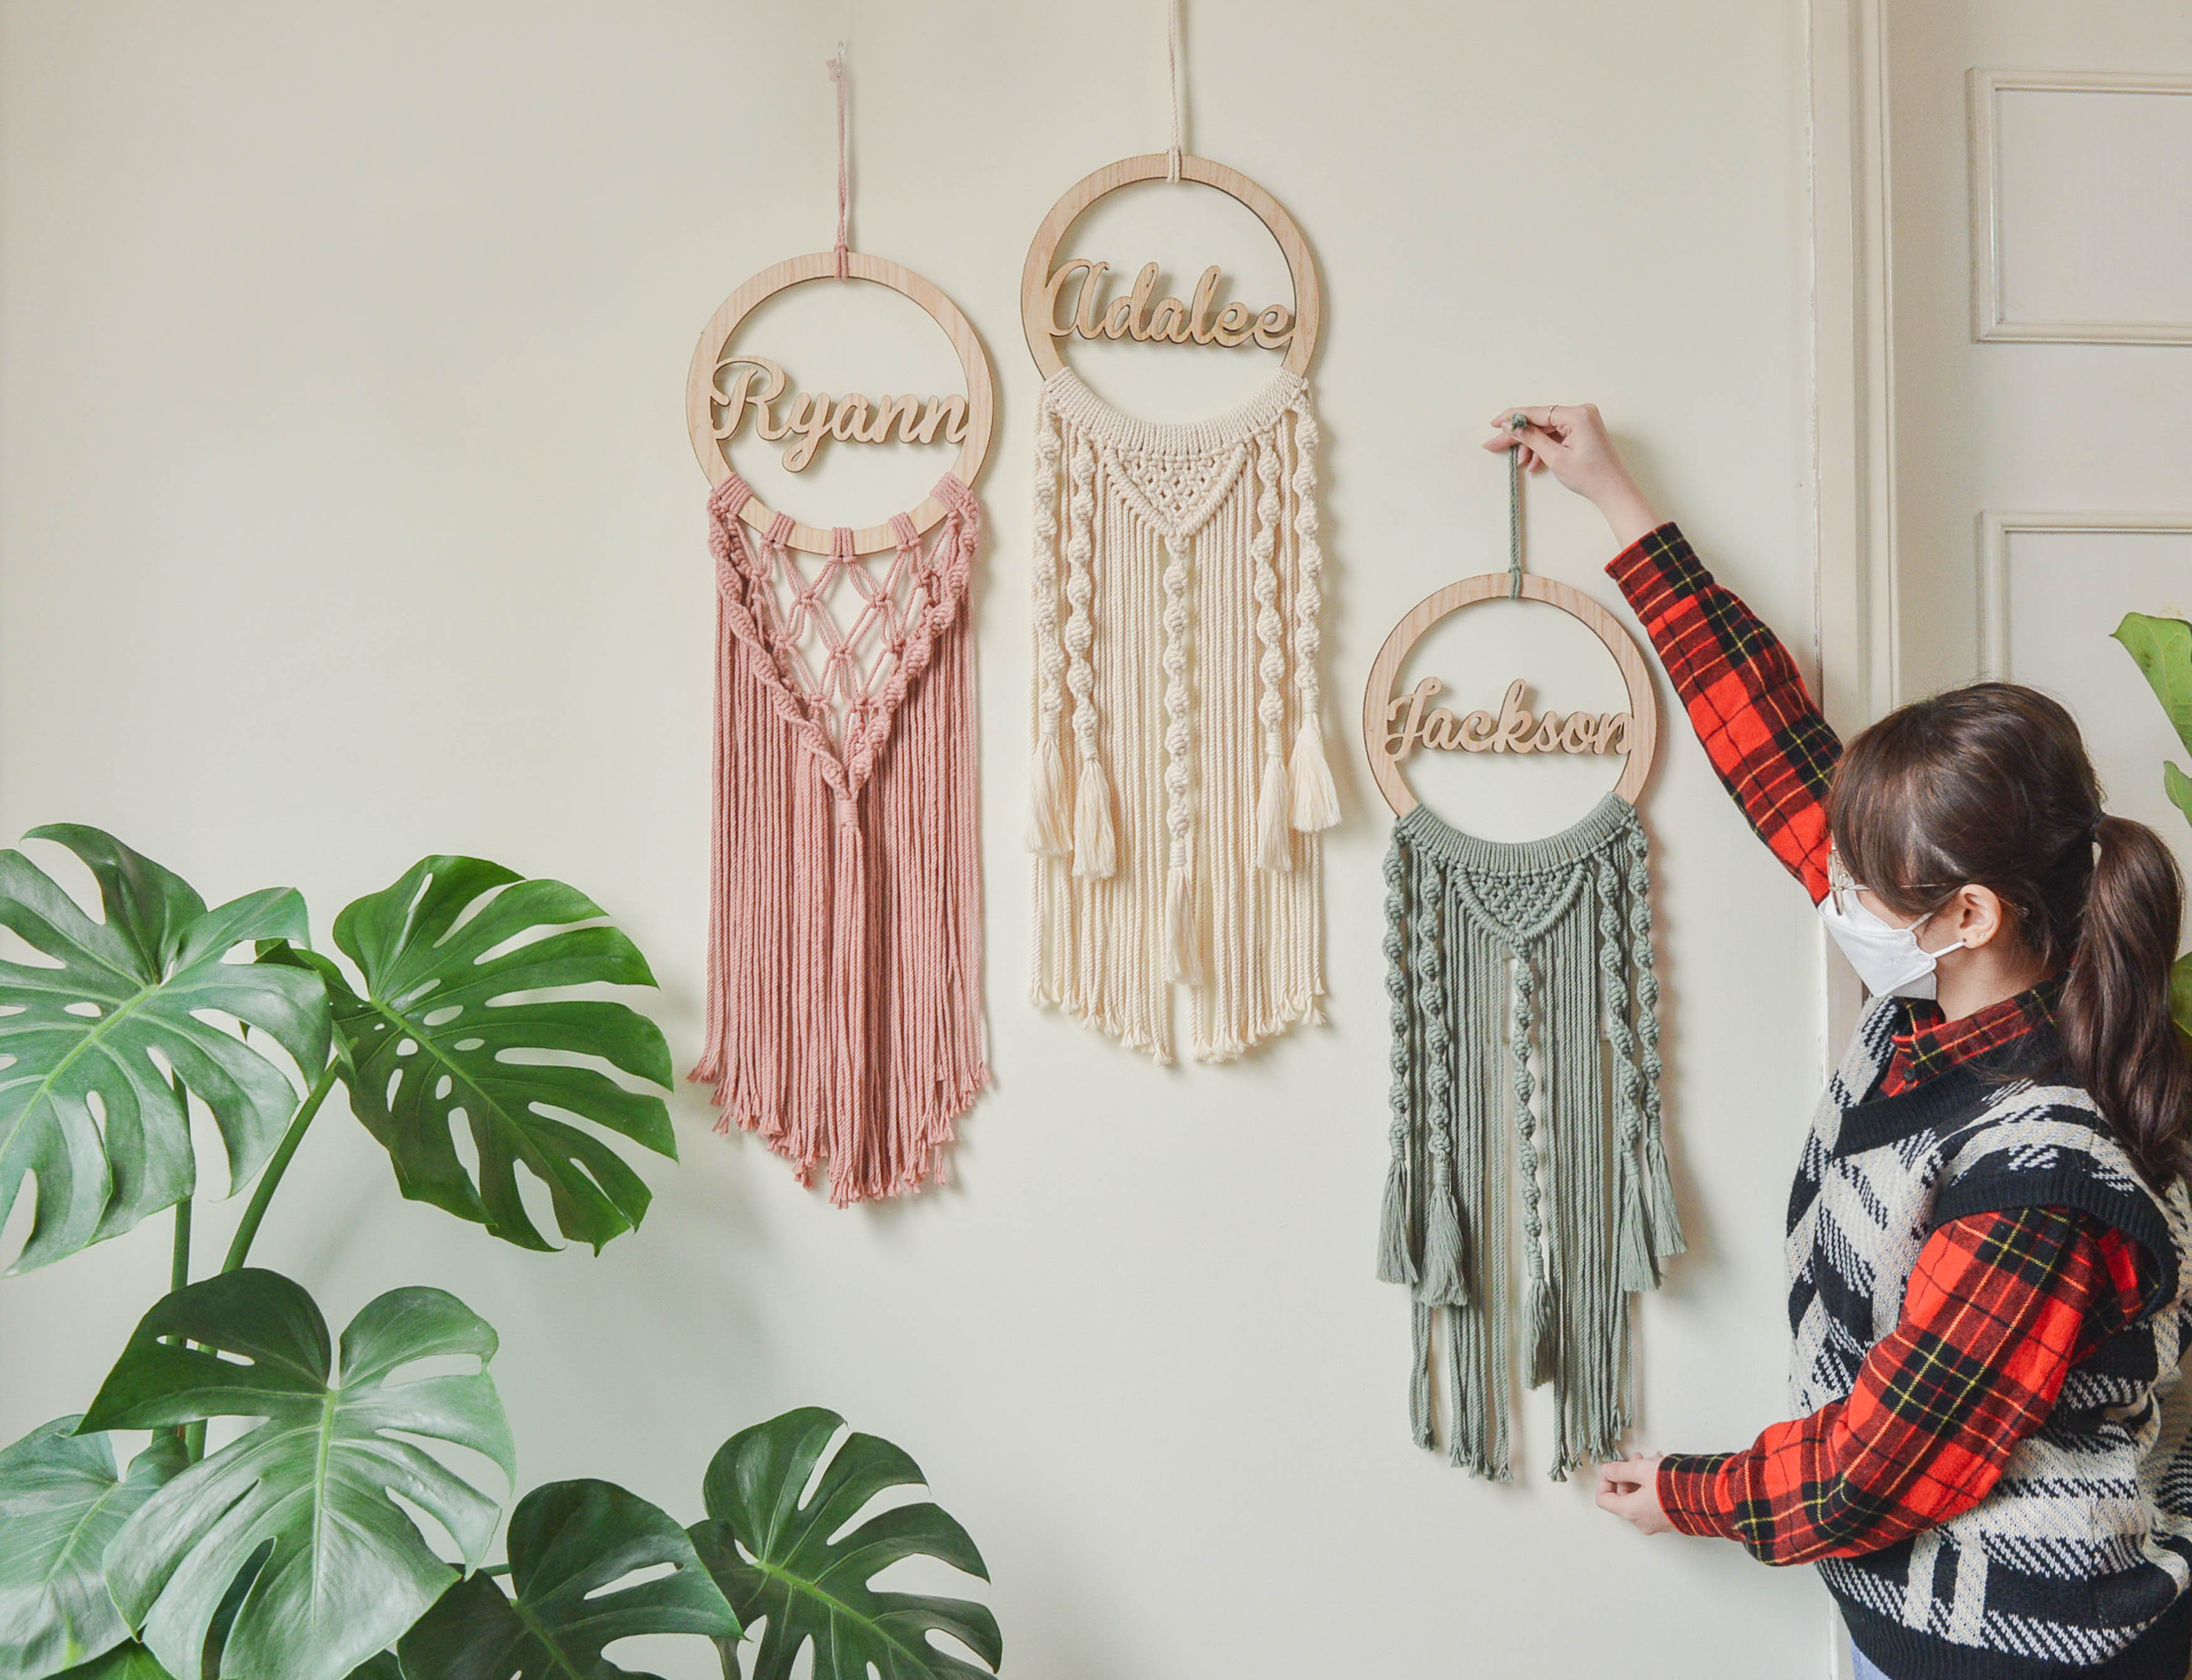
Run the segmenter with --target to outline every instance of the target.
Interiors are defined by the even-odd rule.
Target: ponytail
[[[2160,1186],[2188,1169],[2188,1123],[2192,1123],[2192,1063],[2169,1013],[2170,982],[2182,912],[2183,884],[2171,853],[2151,829],[2131,819],[2104,815],[2095,828],[2097,851],[2057,1012],[2065,1053],[2080,1081],[2111,1122],[2121,1142],[2150,1181]]]
[[[2056,1019],[2067,1070],[2093,1099],[2138,1168],[2156,1188],[2192,1171],[2192,1054],[2170,1018],[2171,973],[2183,904],[2183,885],[2169,850],[2149,827],[2102,812],[2100,788],[2075,720],[2058,701],[2022,685],[1983,681],[1908,704],[1879,720],[1852,741],[1835,772],[1829,818],[1835,845],[1852,873],[1899,913],[1916,916],[1936,909],[1965,882],[1989,886],[2012,914],[2018,938],[2041,973],[2061,979]]]

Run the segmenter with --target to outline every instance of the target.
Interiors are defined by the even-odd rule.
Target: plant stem
[[[194,1198],[187,1197],[176,1204],[171,1274],[171,1293],[186,1288],[190,1281],[191,1239]],[[182,1443],[189,1462],[195,1463],[203,1458],[206,1426],[202,1421],[180,1426],[175,1432]]]
[[[194,1198],[186,1197],[174,1204],[174,1223],[170,1291],[178,1291],[186,1287],[190,1281],[192,1219]]]
[[[332,1057],[298,1109],[278,1147],[261,1175],[220,1269],[224,1274],[242,1268],[270,1202],[313,1118],[336,1080],[336,1065]]]

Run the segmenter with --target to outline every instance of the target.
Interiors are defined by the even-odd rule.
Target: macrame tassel
[[[1686,1250],[1664,1149],[1656,1126],[1646,1134],[1644,1147],[1647,1159],[1644,1210],[1651,1254],[1659,1263]],[[1654,1265],[1655,1279],[1659,1268]]]
[[[1406,1153],[1396,1152],[1389,1166],[1383,1199],[1376,1277],[1379,1281],[1414,1286],[1419,1281],[1418,1269],[1408,1244],[1409,1165]]]
[[[1175,863],[1167,868],[1166,903],[1167,978],[1173,982],[1199,987],[1203,982],[1198,937],[1194,914],[1194,897],[1191,871],[1183,863]]]
[[[1291,824],[1295,830],[1306,833],[1318,832],[1337,825],[1340,818],[1336,787],[1325,756],[1321,726],[1316,716],[1304,717],[1297,731],[1289,769],[1291,792]]]
[[[1257,808],[1257,862],[1261,869],[1282,874],[1292,868],[1291,841],[1287,821],[1288,802],[1287,777],[1284,761],[1275,751],[1265,757]]]
[[[1115,874],[1116,861],[1110,789],[1100,759],[1091,755],[1081,760],[1077,779],[1073,841],[1073,874],[1085,879],[1105,880]]]
[[[1422,1281],[1416,1296],[1428,1305],[1464,1307],[1470,1303],[1465,1270],[1462,1222],[1450,1159],[1435,1153],[1432,1160],[1431,1182],[1427,1189]]]
[[[1559,1342],[1554,1290],[1549,1279],[1533,1279],[1527,1293],[1525,1328],[1527,1386],[1534,1389],[1554,1381],[1558,1370]],[[1556,1470],[1555,1479],[1564,1479]]]
[[[1633,1146],[1618,1148],[1615,1208],[1618,1287],[1625,1291],[1655,1290],[1660,1279],[1648,1233],[1649,1217]]]
[[[1029,851],[1041,856],[1062,856],[1073,850],[1065,789],[1065,770],[1059,742],[1054,732],[1042,739],[1037,748],[1026,845]]]

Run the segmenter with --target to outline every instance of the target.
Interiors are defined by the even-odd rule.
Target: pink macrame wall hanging
[[[808,1182],[824,1162],[837,1204],[888,1198],[941,1178],[956,1121],[989,1080],[982,1029],[980,906],[968,584],[981,531],[973,486],[989,444],[993,403],[990,366],[971,327],[943,293],[909,269],[848,248],[842,63],[831,61],[839,91],[838,229],[835,246],[756,274],[724,302],[702,334],[688,384],[688,430],[714,486],[708,504],[719,618],[706,1043],[691,1077],[712,1085],[722,1121],[757,1133]],[[962,362],[967,392],[947,396],[801,396],[780,363],[733,347],[738,327],[768,297],[807,281],[866,282],[891,288],[917,304],[950,338]],[[823,445],[958,441],[958,457],[922,504],[865,529],[810,527],[767,507],[728,461],[728,444],[748,424],[762,439],[786,441],[785,465],[799,471]]]

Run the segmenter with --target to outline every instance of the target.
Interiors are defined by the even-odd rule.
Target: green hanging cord
[[[1510,502],[1510,538],[1509,599],[1520,599],[1522,578],[1521,519],[1522,475],[1520,436],[1528,424],[1526,415],[1518,411],[1511,415],[1507,424],[1518,441],[1508,452]]]

